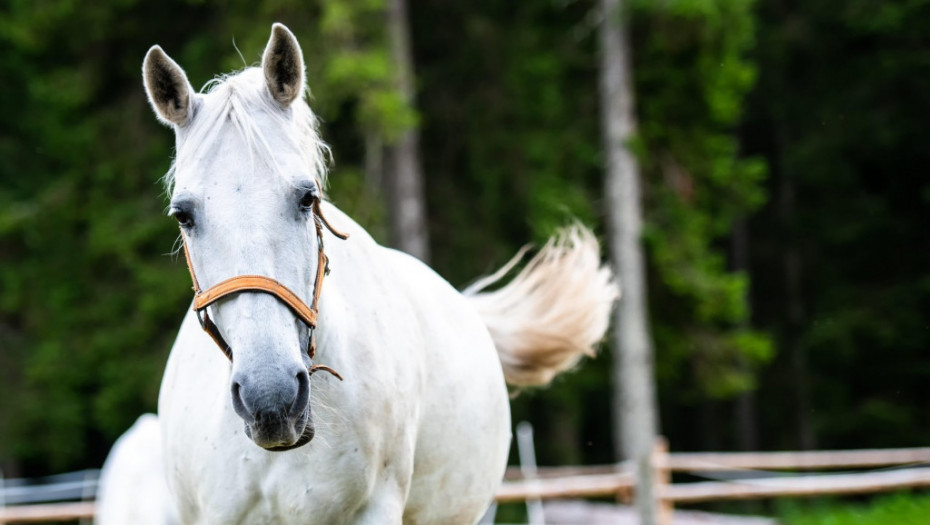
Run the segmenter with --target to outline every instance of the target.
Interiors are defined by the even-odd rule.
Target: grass
[[[791,501],[779,506],[780,521],[786,525],[930,525],[930,493],[899,493],[874,498],[867,502],[857,503],[845,503],[834,500],[815,502],[807,502]]]

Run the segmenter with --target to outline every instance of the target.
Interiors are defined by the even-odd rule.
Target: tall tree
[[[745,390],[737,395],[734,407],[734,415],[737,428],[737,440],[739,449],[746,451],[759,450],[757,419],[757,404],[755,388]],[[749,262],[749,230],[745,219],[739,219],[734,226],[730,249],[731,269],[738,272],[750,273]],[[747,287],[746,302],[751,304],[750,292]],[[744,328],[748,328],[748,318],[743,322]]]
[[[615,452],[635,462],[637,474],[636,502],[642,523],[652,525],[658,520],[651,457],[651,453],[657,432],[656,398],[653,368],[653,351],[649,328],[646,288],[645,263],[642,241],[642,217],[639,167],[634,153],[630,148],[636,129],[632,74],[623,0],[600,0],[602,22],[600,30],[601,53],[600,92],[602,103],[603,131],[606,154],[606,187],[611,249],[617,274],[624,290],[615,314],[616,353],[614,377],[614,426],[619,428]]]
[[[383,178],[385,185],[393,243],[400,249],[428,263],[430,254],[427,224],[427,217],[419,155],[419,138],[416,125],[412,125],[403,130],[395,142],[389,143],[386,149],[387,168]],[[407,13],[406,0],[388,0],[387,11],[388,32],[392,59],[396,78],[396,88],[405,104],[412,109],[415,105],[414,70]]]
[[[755,371],[773,355],[768,335],[752,329],[747,302],[748,274],[727,268],[725,242],[738,219],[746,217],[766,200],[763,188],[767,167],[759,160],[743,156],[735,134],[742,115],[743,99],[756,78],[755,63],[747,57],[756,35],[752,0],[708,0],[700,2],[674,0],[666,2],[633,1],[632,34],[634,39],[635,89],[641,102],[638,106],[640,121],[636,142],[644,183],[645,234],[651,267],[650,294],[653,336],[658,352],[656,373],[663,405],[663,431],[669,434],[676,448],[691,447],[729,438],[720,425],[706,425],[710,434],[695,434],[696,415],[710,422],[715,412],[702,405],[729,398],[754,386]]]
[[[364,177],[360,179],[350,163],[337,165],[337,175],[331,179],[336,186],[349,181],[333,193],[357,202],[365,227],[375,228],[376,237],[380,237],[380,199],[387,209],[388,242],[426,262],[430,257],[424,192],[419,155],[418,118],[415,109],[415,84],[410,32],[405,0],[321,0],[322,12],[321,35],[329,52],[323,56],[323,90],[327,98],[326,106],[337,120],[346,109],[357,125],[348,138],[362,142],[364,151]],[[342,158],[348,158],[343,149]]]
[[[767,405],[760,413],[763,447],[791,448],[814,445],[819,448],[910,446],[924,442],[930,429],[925,400],[930,371],[925,365],[930,333],[926,326],[926,312],[930,310],[930,246],[925,242],[930,198],[925,167],[930,161],[930,149],[925,147],[926,116],[930,110],[930,61],[916,50],[928,48],[930,11],[923,1],[830,3],[759,0],[759,83],[752,99],[742,141],[747,152],[764,155],[772,168],[772,202],[751,220],[755,319],[778,334],[782,350],[764,377],[758,399]],[[797,414],[788,425],[784,414]]]
[[[784,282],[786,298],[785,325],[782,344],[791,360],[792,372],[795,382],[794,394],[795,398],[795,416],[797,432],[797,446],[802,450],[813,450],[816,446],[816,439],[811,415],[812,407],[810,377],[807,350],[800,341],[800,334],[803,328],[805,316],[802,294],[802,262],[797,243],[797,235],[794,231],[796,208],[796,187],[792,175],[782,173],[780,179],[779,204],[783,226],[786,232],[783,248]]]

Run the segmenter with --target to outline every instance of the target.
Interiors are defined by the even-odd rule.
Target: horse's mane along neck
[[[276,173],[287,178],[291,178],[279,169],[273,145],[269,143],[253,115],[259,113],[269,115],[284,129],[289,130],[287,135],[302,154],[311,174],[325,188],[329,149],[319,136],[317,119],[303,97],[299,97],[284,111],[273,99],[267,89],[261,69],[253,67],[238,72],[217,77],[206,84],[196,102],[192,121],[183,132],[183,140],[178,143],[176,157],[164,178],[169,195],[172,191],[178,165],[190,163],[215,143],[218,135],[225,125],[231,124],[246,141],[252,162],[262,162]]]

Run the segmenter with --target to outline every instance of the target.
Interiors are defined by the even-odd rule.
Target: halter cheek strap
[[[333,228],[322,213],[320,201],[318,198],[313,204],[311,209],[316,230],[318,246],[318,263],[313,292],[311,305],[307,306],[298,296],[280,282],[268,277],[257,275],[243,275],[224,280],[206,290],[202,290],[197,279],[184,235],[182,230],[183,247],[195,294],[193,306],[202,327],[213,340],[228,359],[232,362],[233,356],[232,350],[209,315],[207,307],[227,296],[244,292],[266,293],[275,297],[283,303],[300,319],[308,326],[309,333],[307,353],[312,360],[315,354],[315,332],[318,316],[318,303],[324,278],[329,272],[328,258],[324,252],[322,231],[324,226],[334,235],[343,240],[348,238],[348,234],[342,233]],[[328,366],[316,364],[309,368],[310,375],[317,371],[325,371],[342,380],[342,376]]]

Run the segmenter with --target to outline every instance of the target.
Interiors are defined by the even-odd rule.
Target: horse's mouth
[[[277,424],[284,424],[299,427],[302,423],[302,430],[295,440],[281,438],[282,431],[278,429],[258,428],[254,428],[254,424],[245,423],[244,428],[245,434],[257,445],[266,450],[275,452],[292,450],[307,444],[312,440],[315,434],[315,430],[309,405],[303,415],[293,422],[287,421],[282,421]],[[290,428],[283,432],[292,435],[295,428]]]

